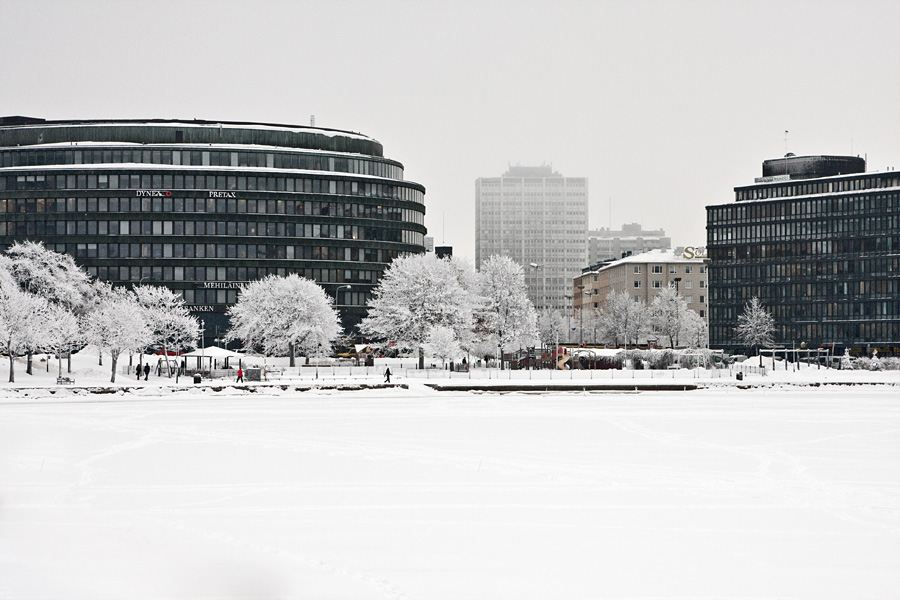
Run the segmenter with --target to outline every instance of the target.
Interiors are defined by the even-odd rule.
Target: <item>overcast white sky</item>
[[[677,246],[705,244],[705,205],[733,201],[732,189],[760,175],[762,160],[783,155],[786,148],[797,154],[856,154],[868,156],[870,171],[900,166],[900,1],[845,2],[551,1],[414,2],[410,1],[152,1],[0,0],[0,115],[25,115],[46,118],[196,118],[306,124],[313,113],[319,126],[360,132],[383,142],[386,155],[405,164],[407,178],[425,184],[428,232],[459,254],[474,258],[474,179],[502,174],[509,164],[550,164],[563,175],[590,178],[590,226],[642,222],[645,228],[665,228]]]

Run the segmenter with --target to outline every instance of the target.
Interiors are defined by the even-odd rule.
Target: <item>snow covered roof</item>
[[[167,127],[222,129],[253,129],[273,131],[303,132],[333,137],[337,136],[372,141],[378,141],[370,137],[354,132],[342,130],[309,126],[252,122],[192,120],[168,119],[103,119],[99,120],[36,120],[32,122],[7,125],[0,125],[0,127],[11,127],[20,128],[27,127],[50,128],[63,127],[68,128],[79,127],[118,126]]]
[[[191,352],[184,353],[180,356],[187,357],[193,357],[222,358],[239,358],[244,357],[244,354],[221,348],[217,346],[211,346],[204,348],[195,350]]]
[[[623,264],[648,263],[657,263],[668,264],[672,263],[695,264],[704,264],[704,258],[687,258],[681,253],[677,253],[672,249],[655,249],[643,253],[627,256],[621,259],[616,260],[594,271],[582,273],[579,277],[592,272],[594,273],[609,269]]]

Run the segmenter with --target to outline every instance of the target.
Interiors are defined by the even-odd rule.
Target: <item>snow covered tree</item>
[[[144,311],[133,292],[120,288],[110,288],[103,293],[97,302],[82,320],[87,341],[110,353],[111,361],[111,383],[115,383],[117,362],[121,354],[141,349],[152,343],[153,333],[146,324],[144,318]]]
[[[460,345],[455,332],[451,328],[439,325],[431,328],[427,334],[424,346],[426,353],[434,356],[440,359],[443,368],[447,360],[459,357],[462,353],[462,349]]]
[[[742,342],[753,349],[763,346],[770,346],[774,344],[773,336],[775,328],[773,316],[766,310],[757,297],[753,297],[745,306],[744,310],[738,317],[738,324],[735,330],[736,337]],[[762,357],[760,353],[760,366],[762,366]]]
[[[62,360],[61,355],[72,351],[73,347],[84,340],[84,336],[81,324],[76,316],[68,309],[60,305],[49,304],[47,310],[40,315],[41,322],[39,326],[42,335],[39,350],[50,351],[57,355],[58,365],[58,377],[62,377]]]
[[[46,316],[51,305],[42,297],[23,290],[13,276],[11,270],[11,262],[7,257],[0,255],[0,350],[7,352],[9,357],[9,382],[15,382],[14,361],[19,354],[31,352],[36,349],[42,337],[41,326],[46,323]]]
[[[561,340],[565,341],[566,325],[566,321],[565,317],[560,311],[544,308],[537,314],[537,324],[538,334],[543,345],[548,346],[553,346]]]
[[[78,315],[82,313],[86,299],[90,292],[90,278],[74,261],[70,255],[59,253],[46,249],[42,242],[27,241],[14,243],[5,253],[10,260],[10,272],[23,291],[39,296],[52,305],[59,305]],[[31,350],[29,350],[27,372],[31,374]]]
[[[498,344],[504,349],[532,346],[538,334],[536,312],[527,294],[523,268],[509,257],[494,255],[483,261],[479,274],[479,294],[487,299],[483,313],[484,319],[480,327],[495,338]]]
[[[472,328],[475,308],[475,295],[464,286],[461,263],[438,258],[433,254],[403,256],[395,259],[384,273],[369,303],[369,314],[360,324],[360,330],[371,337],[405,346],[419,349],[419,367],[424,368],[424,347],[429,331],[436,326],[444,326],[453,330],[460,340]]]
[[[649,313],[645,302],[632,300],[627,291],[622,291],[608,296],[601,311],[601,323],[607,337],[613,340],[614,344],[618,346],[620,338],[627,345],[636,346],[649,329]]]
[[[647,304],[641,299],[630,302],[628,310],[628,321],[626,331],[631,341],[632,346],[637,346],[640,342],[649,332],[650,327],[649,322],[649,312]]]
[[[680,335],[688,344],[696,348],[708,348],[708,324],[695,310],[688,309],[685,316]]]
[[[284,277],[271,276],[242,286],[237,301],[228,312],[232,324],[227,339],[240,339],[245,347],[258,349],[269,355],[286,353],[290,355],[290,366],[295,366],[296,351],[300,351],[308,355],[323,346],[328,348],[341,334],[339,316],[333,305],[333,301],[315,281],[293,274]]]
[[[169,363],[169,348],[177,352],[187,342],[191,342],[197,338],[200,327],[199,321],[191,316],[185,305],[183,298],[165,286],[139,285],[134,288],[134,292],[143,311],[143,319],[152,333],[150,345],[161,346],[170,378],[174,372]]]
[[[690,310],[684,298],[680,296],[674,286],[668,286],[660,291],[653,299],[650,306],[650,323],[652,330],[661,336],[667,338],[669,347],[673,350],[678,343],[686,322],[687,314]]]
[[[5,253],[10,260],[10,271],[23,290],[40,296],[50,302],[64,306],[75,312],[83,304],[90,290],[90,277],[74,261],[70,255],[47,250],[41,242],[27,242],[15,242]]]

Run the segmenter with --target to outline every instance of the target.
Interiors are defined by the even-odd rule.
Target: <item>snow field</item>
[[[900,586],[900,403],[891,387],[750,390],[720,389],[682,393],[504,394],[437,393],[415,384],[408,389],[241,396],[196,395],[0,400],[0,598],[407,598],[412,599],[529,598],[895,598]]]

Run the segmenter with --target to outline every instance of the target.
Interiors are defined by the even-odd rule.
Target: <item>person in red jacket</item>
[[[243,382],[243,370],[240,366],[237,374],[237,378],[236,382]]]

